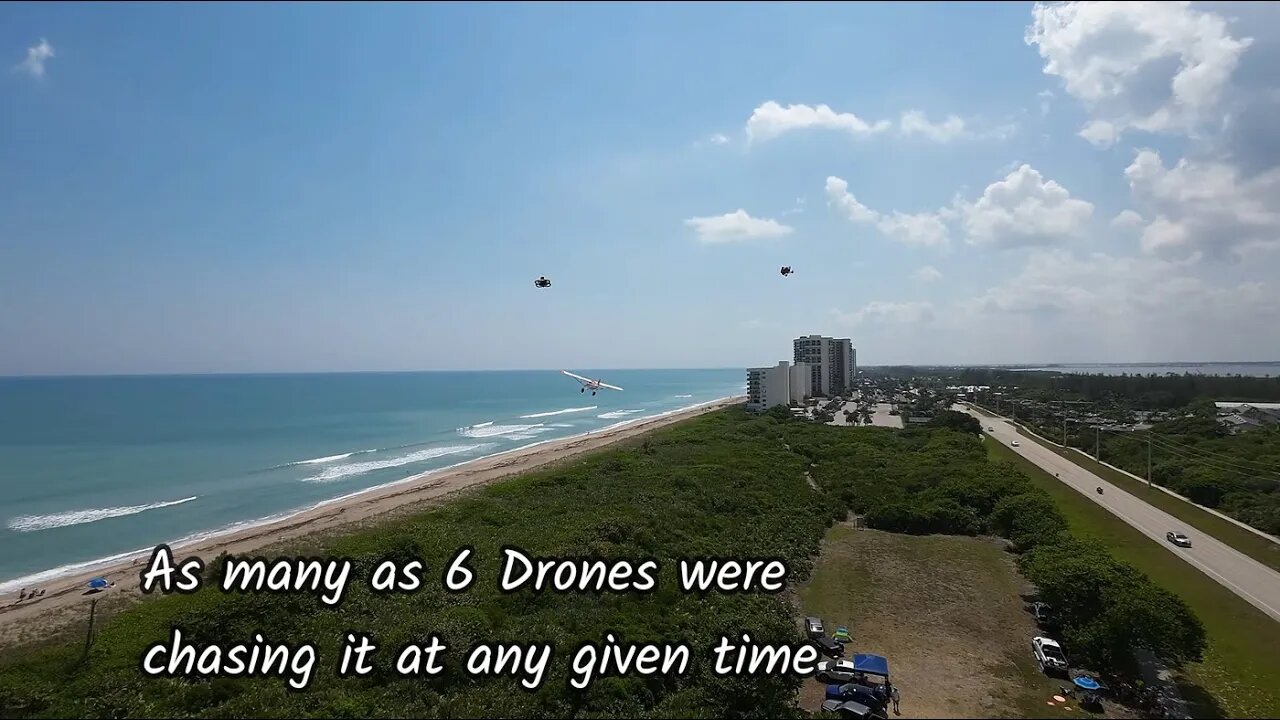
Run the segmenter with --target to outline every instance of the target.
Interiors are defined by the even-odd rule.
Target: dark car
[[[815,639],[824,636],[824,627],[820,618],[811,616],[805,619],[805,626],[806,632],[811,639]]]
[[[853,701],[865,705],[870,708],[881,708],[884,704],[884,699],[871,687],[854,683],[847,683],[843,685],[828,685],[825,696],[826,700]]]
[[[844,717],[861,718],[875,718],[884,716],[864,704],[852,701],[827,700],[822,703],[821,709],[825,712],[835,713]]]
[[[822,654],[835,658],[842,657],[844,649],[842,645],[831,638],[823,636],[812,640]]]

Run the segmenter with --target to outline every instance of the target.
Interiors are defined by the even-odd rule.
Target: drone
[[[542,288],[547,288],[551,286],[551,281],[544,276],[540,276],[539,278],[534,281],[535,287]]]
[[[788,276],[794,273],[794,272],[790,266],[782,266],[780,272],[782,276]]]

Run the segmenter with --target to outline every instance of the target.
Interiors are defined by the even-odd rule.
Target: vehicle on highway
[[[816,666],[817,671],[814,678],[820,682],[831,684],[845,684],[851,682],[858,673],[852,660],[839,660],[837,661],[820,661]]]
[[[824,636],[825,630],[820,618],[811,616],[806,618],[805,623],[807,633],[811,639],[815,639]]]
[[[1036,636],[1032,639],[1033,653],[1036,661],[1041,671],[1047,674],[1057,673],[1066,674],[1068,667],[1067,659],[1061,647],[1056,641],[1049,638]]]
[[[988,426],[987,430],[989,431],[987,432],[994,432],[994,426]]]
[[[1020,445],[1018,440],[1012,440],[1011,443],[1012,447],[1019,447]]]
[[[1173,544],[1180,547],[1190,548],[1192,545],[1188,536],[1182,533],[1174,531],[1169,531],[1166,535],[1167,540]]]
[[[843,654],[843,646],[839,643],[832,639],[824,636],[812,639],[812,641],[822,654],[834,658],[840,658]]]

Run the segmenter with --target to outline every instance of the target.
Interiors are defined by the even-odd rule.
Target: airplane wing
[[[588,383],[592,382],[590,379],[564,370],[562,370],[561,373],[583,383]]]
[[[598,387],[619,391],[623,391],[623,389],[619,387],[601,382],[600,382]]]

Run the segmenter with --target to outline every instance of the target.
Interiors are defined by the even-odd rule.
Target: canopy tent
[[[95,577],[88,582],[88,586],[92,589],[104,589],[110,586],[106,578],[99,577]]]
[[[856,653],[853,656],[854,670],[863,674],[881,676],[887,678],[889,677],[889,669],[886,657],[872,654]]]

